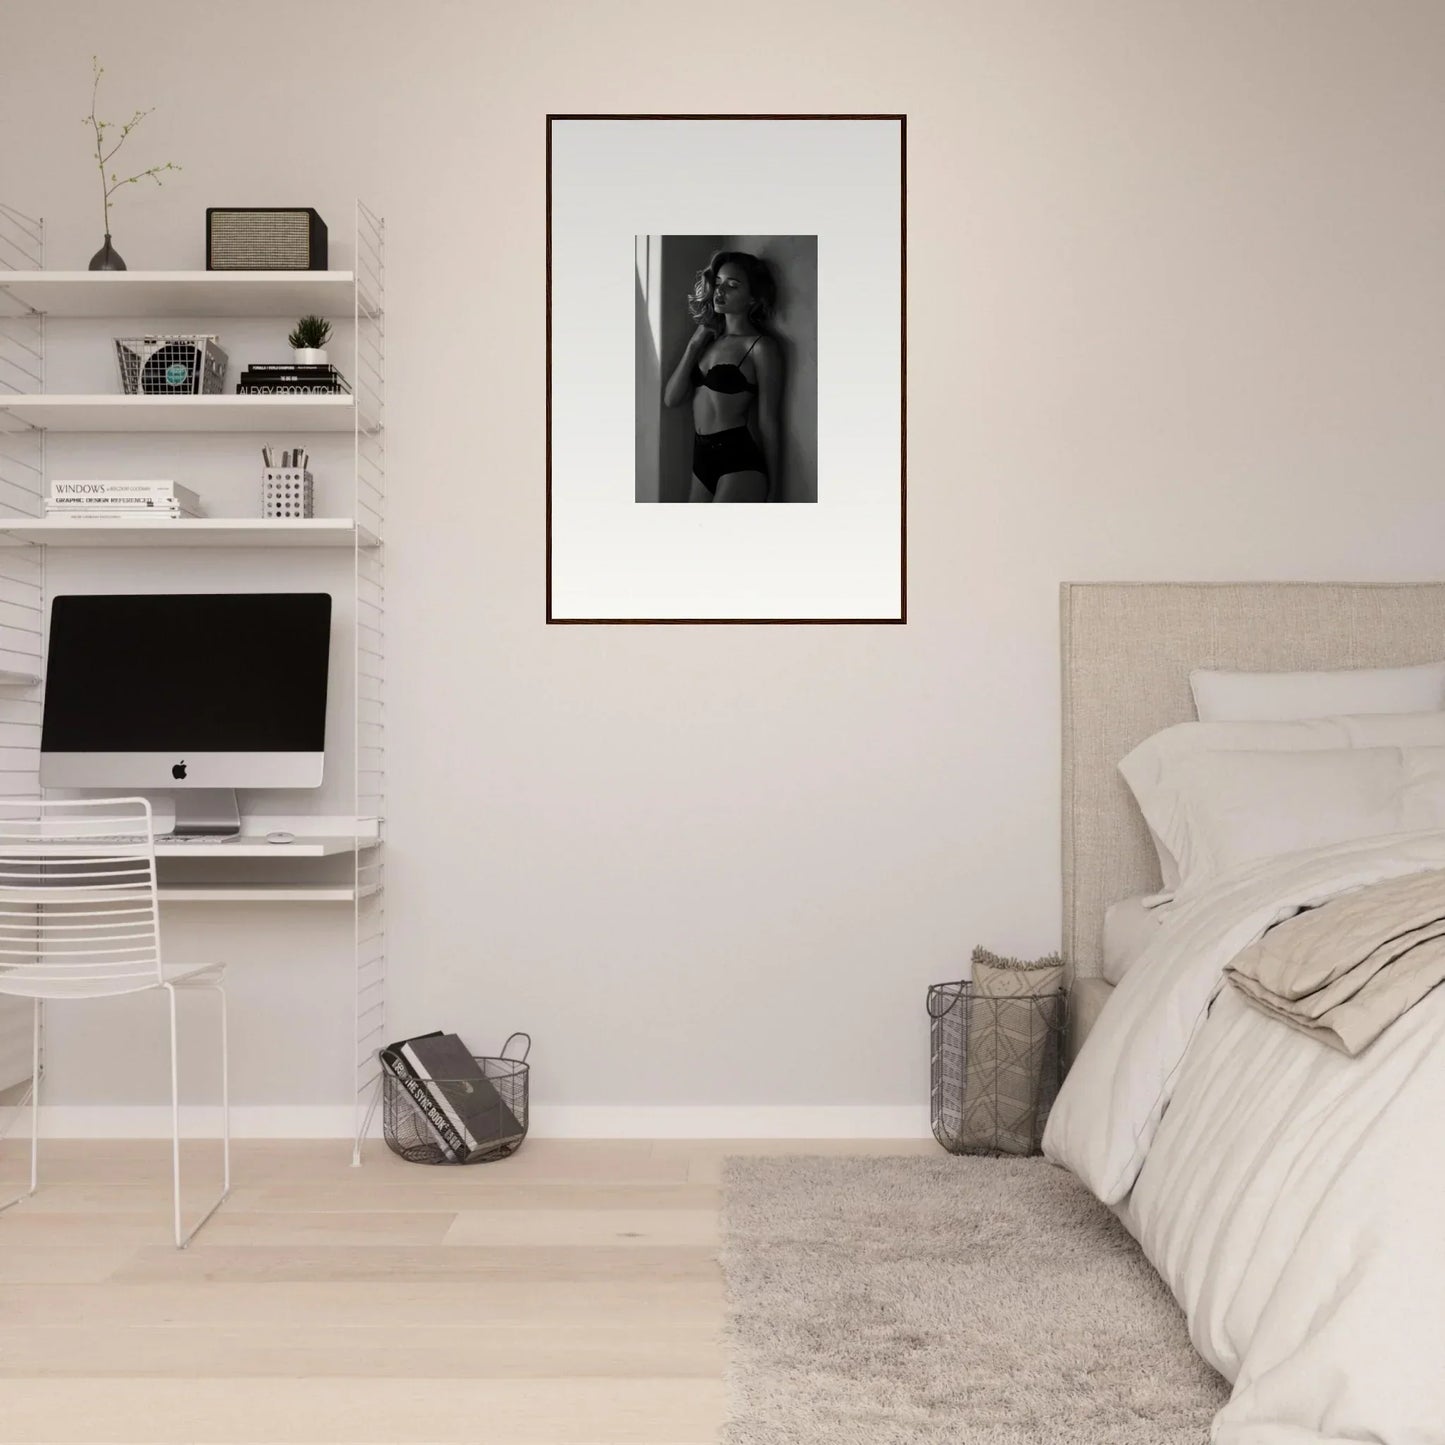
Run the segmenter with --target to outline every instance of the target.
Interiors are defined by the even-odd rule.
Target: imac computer
[[[210,593],[147,595],[59,595],[52,601],[47,649],[39,781],[44,788],[126,790],[166,795],[176,803],[176,835],[234,835],[241,827],[235,789],[315,788],[322,784],[332,598],[326,593]]]

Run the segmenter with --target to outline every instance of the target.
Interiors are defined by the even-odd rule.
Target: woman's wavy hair
[[[773,314],[776,304],[776,289],[774,279],[766,262],[751,253],[724,250],[715,253],[705,268],[698,272],[688,303],[689,311],[695,322],[711,322],[715,316],[711,302],[712,292],[720,267],[729,262],[740,265],[747,278],[754,298],[747,315],[755,326],[761,327]]]

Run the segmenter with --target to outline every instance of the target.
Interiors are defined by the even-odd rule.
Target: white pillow
[[[1395,715],[1378,714],[1293,721],[1222,722],[1186,722],[1164,729],[1137,745],[1118,765],[1148,822],[1152,810],[1148,802],[1170,771],[1186,759],[1203,753],[1227,751],[1298,751],[1349,748],[1404,747],[1445,747],[1445,710]],[[1151,824],[1150,832],[1159,860],[1164,894],[1152,896],[1159,902],[1179,888],[1180,870],[1173,853]]]
[[[1180,869],[1179,893],[1193,893],[1226,871],[1256,860],[1352,840],[1445,828],[1445,747],[1200,752],[1178,760],[1141,805],[1152,829],[1172,852]]]
[[[1351,714],[1394,714],[1445,710],[1445,661],[1395,668],[1269,673],[1197,669],[1189,673],[1197,714],[1200,721],[1301,720]]]

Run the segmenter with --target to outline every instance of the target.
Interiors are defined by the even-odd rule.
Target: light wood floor
[[[711,1445],[723,1420],[723,1289],[716,1260],[720,1161],[729,1152],[910,1153],[935,1151],[932,1141],[603,1142],[530,1140],[507,1162],[463,1168],[411,1166],[373,1142],[360,1169],[350,1168],[350,1146],[336,1142],[239,1142],[233,1146],[233,1195],[184,1253],[171,1243],[168,1143],[59,1141],[43,1146],[41,1192],[0,1216],[0,1442],[230,1443],[542,1445]],[[0,1199],[12,1197],[26,1176],[28,1140],[0,1143]],[[196,1176],[215,1164],[198,1142],[185,1156]]]

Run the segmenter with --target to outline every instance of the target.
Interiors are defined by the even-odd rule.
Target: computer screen
[[[324,593],[209,593],[145,595],[59,595],[52,602],[46,663],[40,778],[42,786],[161,789],[317,787],[323,778],[331,597]]]

